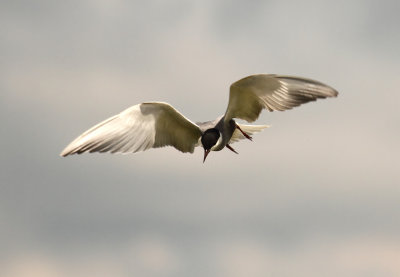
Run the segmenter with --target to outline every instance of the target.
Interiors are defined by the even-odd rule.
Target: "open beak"
[[[204,150],[204,155],[203,164],[205,162],[206,158],[210,152],[211,151],[209,148],[208,150]]]

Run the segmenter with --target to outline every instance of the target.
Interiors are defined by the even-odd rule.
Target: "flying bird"
[[[246,77],[235,82],[231,85],[228,105],[225,114],[212,121],[197,123],[191,121],[169,104],[162,102],[147,102],[135,105],[110,118],[105,120],[86,131],[74,140],[61,152],[61,156],[91,152],[132,153],[153,148],[172,146],[184,153],[188,152],[193,153],[196,146],[202,146],[204,150],[203,163],[211,151],[219,151],[226,148],[236,153],[231,144],[242,139],[252,140],[252,135],[268,127],[267,125],[248,125],[236,123],[235,119],[241,119],[251,123],[256,120],[263,109],[271,111],[283,111],[320,98],[335,97],[339,94],[335,89],[317,81],[299,77],[268,74],[260,74]]]

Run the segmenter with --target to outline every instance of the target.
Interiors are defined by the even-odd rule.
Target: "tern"
[[[278,75],[272,74],[260,74],[246,77],[235,82],[230,87],[229,101],[225,114],[212,121],[197,123],[191,121],[169,104],[164,102],[147,102],[132,106],[118,114],[101,122],[88,130],[75,139],[61,152],[61,156],[91,152],[132,153],[153,148],[172,146],[184,153],[193,153],[196,146],[202,146],[204,150],[203,164],[211,151],[219,151],[226,148],[236,153],[231,144],[242,139],[252,140],[252,135],[265,129],[269,125],[247,125],[238,123],[233,119],[240,119],[253,123],[259,116],[263,109],[271,111],[283,111],[317,99],[337,96],[338,92],[331,87],[317,81],[300,77]]]

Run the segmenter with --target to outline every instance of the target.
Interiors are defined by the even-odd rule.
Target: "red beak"
[[[211,151],[209,148],[208,150],[204,150],[204,155],[203,164],[205,162],[206,158],[210,152]]]

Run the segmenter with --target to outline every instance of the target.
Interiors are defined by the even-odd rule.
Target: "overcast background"
[[[333,276],[400,277],[400,176],[399,169],[400,139],[399,87],[400,65],[400,1],[390,1],[160,1],[87,0],[71,1],[34,1],[2,0],[0,6],[0,275],[8,277],[89,276],[199,276]],[[339,97],[307,104],[287,112],[264,113],[256,123],[273,125],[254,137],[254,142],[244,141],[234,145],[239,155],[226,150],[210,154],[206,163],[202,163],[203,152],[198,148],[193,155],[180,153],[172,148],[158,149],[132,155],[91,154],[61,158],[58,153],[76,136],[98,122],[140,102],[158,100],[170,103],[194,122],[214,119],[225,111],[229,85],[240,78],[257,73],[275,73],[308,77],[327,83],[339,91]]]

